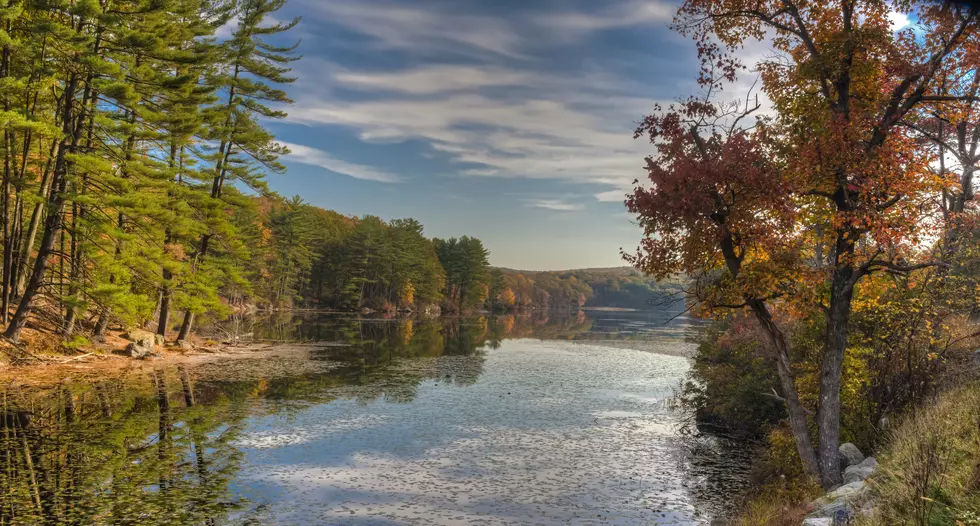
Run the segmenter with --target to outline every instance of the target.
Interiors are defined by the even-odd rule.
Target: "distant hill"
[[[579,269],[555,271],[525,271],[503,268],[495,269],[503,273],[504,281],[503,296],[508,304],[513,293],[513,305],[521,308],[534,307],[550,307],[566,305],[646,309],[663,307],[670,304],[683,305],[681,301],[672,301],[682,298],[687,281],[684,277],[659,281],[644,275],[633,267],[620,267]]]

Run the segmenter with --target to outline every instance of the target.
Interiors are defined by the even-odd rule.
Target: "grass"
[[[807,512],[807,506],[810,501],[818,497],[821,493],[818,488],[803,488],[788,492],[772,489],[765,489],[758,495],[747,502],[743,508],[738,518],[732,524],[736,526],[799,526]]]
[[[980,383],[975,383],[945,393],[908,415],[894,430],[879,457],[880,467],[873,479],[873,486],[876,496],[876,511],[873,517],[863,520],[861,524],[865,526],[975,526],[980,525]]]

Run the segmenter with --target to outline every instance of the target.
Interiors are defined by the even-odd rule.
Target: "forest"
[[[862,516],[874,524],[974,524],[980,510],[975,406],[976,347],[980,342],[980,241],[975,177],[980,159],[980,11],[974,5],[946,2],[760,2],[750,9],[739,0],[687,0],[677,11],[673,29],[695,42],[701,63],[697,92],[671,105],[659,106],[639,124],[635,135],[657,147],[626,205],[645,232],[641,244],[625,258],[644,272],[661,278],[682,273],[693,279],[686,296],[695,312],[715,321],[702,340],[684,396],[702,425],[762,443],[754,500],[745,506],[742,524],[800,524],[810,499],[848,483],[841,466],[842,442],[881,454],[884,466],[873,484],[853,486],[865,495],[876,494],[886,503]],[[738,51],[749,45],[771,46],[773,54],[744,65]],[[846,522],[859,512],[852,499],[841,504]],[[903,30],[892,26],[896,13],[910,21]]]
[[[407,311],[453,313],[481,310],[496,312],[552,308],[575,309],[586,307],[651,308],[683,304],[684,279],[674,278],[656,281],[631,268],[589,269],[552,272],[526,271],[490,267],[489,252],[479,239],[467,236],[445,240],[425,237],[422,224],[413,219],[383,220],[375,216],[349,217],[305,203],[299,198],[286,199],[276,196],[254,198],[237,213],[233,225],[252,256],[242,266],[243,285],[222,288],[219,292],[231,305],[248,303],[269,310],[300,308],[347,311],[367,309],[379,312]]]

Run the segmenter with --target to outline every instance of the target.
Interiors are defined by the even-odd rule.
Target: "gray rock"
[[[851,483],[845,484],[826,494],[824,498],[832,500],[840,498],[851,499],[861,495],[867,490],[866,484],[862,481],[857,481]]]
[[[165,341],[164,336],[159,334],[154,334],[154,341],[156,345],[164,345]]]
[[[813,510],[807,516],[807,518],[820,518],[828,520],[827,525],[832,524],[833,517],[839,512],[849,512],[849,505],[845,500],[841,499],[817,503],[820,500],[812,502]]]
[[[146,341],[150,342],[152,345],[155,341],[154,334],[147,331],[142,330],[138,329],[133,329],[126,332],[123,336],[123,338],[138,343]]]
[[[832,526],[832,519],[830,518],[820,517],[822,518],[808,518],[803,520],[802,526]]]
[[[841,510],[851,517],[856,504],[864,498],[868,488],[863,480],[859,480],[841,486],[822,497],[810,503],[809,508],[812,511],[806,516],[809,518],[835,518]]]
[[[840,445],[839,451],[843,456],[847,458],[848,466],[856,465],[862,462],[865,458],[859,449],[852,443],[845,443]]]
[[[850,466],[845,469],[843,476],[843,480],[845,484],[852,483],[856,481],[863,481],[872,475],[877,468],[878,464],[874,457],[869,457],[858,464]]]
[[[877,469],[878,463],[874,456],[869,456],[858,465],[864,467],[869,467]]]
[[[143,345],[144,342],[133,342],[127,345],[125,351],[126,355],[135,358],[141,359],[154,354],[154,349],[152,345]]]
[[[195,346],[191,343],[185,340],[179,340],[178,339],[177,344],[181,349],[188,350],[193,350]]]

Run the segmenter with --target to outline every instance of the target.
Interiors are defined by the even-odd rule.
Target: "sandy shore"
[[[41,356],[39,360],[13,365],[0,365],[0,383],[12,382],[21,383],[44,383],[65,378],[80,378],[112,375],[140,369],[153,369],[181,364],[196,365],[225,361],[245,359],[277,359],[328,347],[343,347],[347,344],[334,342],[296,343],[257,343],[243,344],[220,344],[195,347],[191,349],[158,346],[154,356],[138,359],[114,352],[84,352],[74,356]]]

